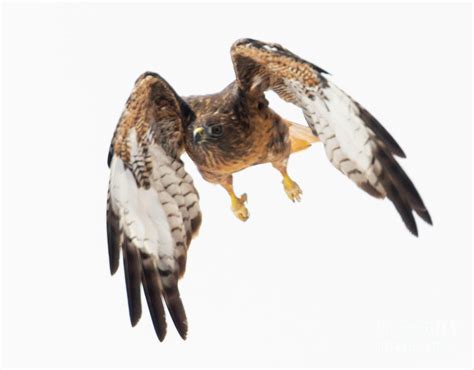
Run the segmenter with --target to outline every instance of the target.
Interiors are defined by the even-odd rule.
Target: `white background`
[[[471,4],[241,4],[237,5],[199,4],[83,4],[5,5],[3,16],[3,247],[3,353],[5,366],[399,366],[470,366],[471,330],[471,88]],[[105,202],[108,177],[106,157],[113,130],[136,77],[147,69],[161,73],[181,95],[217,92],[234,78],[229,52],[232,41],[245,36],[279,43],[331,72],[335,81],[364,105],[390,130],[409,157],[401,162],[422,195],[434,219],[434,228],[419,222],[420,238],[411,237],[391,204],[370,198],[328,164],[321,144],[291,158],[289,171],[304,191],[302,204],[292,204],[284,194],[279,175],[268,165],[254,167],[234,176],[237,193],[248,192],[251,219],[243,224],[231,214],[225,191],[204,181],[187,157],[186,162],[200,192],[204,219],[200,236],[190,248],[187,272],[180,286],[190,325],[188,341],[181,341],[171,324],[164,344],[157,341],[146,309],[138,327],[130,329],[122,268],[112,279],[109,275],[105,228]],[[269,94],[274,108],[287,118],[303,123],[302,113]]]

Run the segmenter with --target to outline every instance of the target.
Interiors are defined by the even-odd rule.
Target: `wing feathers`
[[[188,329],[188,325],[183,303],[180,297],[178,287],[176,282],[170,287],[165,287],[164,292],[165,301],[167,305],[170,315],[176,328],[182,339],[186,339]]]
[[[433,222],[431,217],[428,211],[429,210],[415,210],[419,217],[423,219],[424,221],[430,225],[433,225]]]
[[[402,158],[407,158],[403,150],[389,132],[381,125],[379,121],[372,116],[369,112],[358,103],[354,102],[359,110],[359,115],[368,127],[373,131],[376,136],[393,154],[398,156]]]
[[[395,207],[399,213],[403,221],[408,229],[413,235],[418,236],[418,232],[416,222],[413,216],[412,209],[411,211],[410,207],[402,197],[400,193],[393,184],[388,184],[386,187],[387,196],[393,203]]]
[[[324,145],[327,156],[334,166],[370,195],[379,198],[387,197],[392,201],[407,227],[413,234],[417,235],[417,229],[413,214],[413,210],[425,221],[431,225],[431,218],[419,194],[411,181],[393,156],[405,157],[405,153],[387,130],[363,107],[323,75],[325,71],[295,55],[280,45],[262,42],[250,39],[240,39],[230,48],[239,87],[247,92],[250,99],[261,94],[268,89],[275,91],[281,98],[298,106],[302,109],[307,122],[314,134],[319,136]]]
[[[178,287],[178,277],[182,276],[185,270],[187,249],[193,235],[197,233],[201,217],[198,194],[179,157],[183,150],[183,127],[194,117],[193,113],[166,82],[158,74],[146,73],[138,79],[114,134],[110,159],[111,174],[107,207],[107,226],[109,249],[109,261],[111,272],[115,272],[118,266],[121,243],[131,325],[135,326],[141,316],[141,284],[143,286],[149,310],[158,340],[163,340],[166,334],[165,309],[162,301],[164,297],[170,314],[181,337],[186,338],[187,322]]]
[[[109,264],[111,275],[115,274],[117,270],[119,265],[120,253],[120,230],[119,219],[117,215],[113,212],[112,207],[110,203],[110,191],[109,191],[107,203],[107,236],[108,242],[109,260]]]
[[[418,192],[414,185],[405,172],[393,157],[382,149],[380,149],[376,156],[381,162],[391,180],[391,182],[397,191],[404,200],[405,204],[409,207],[410,211],[413,210],[426,222],[431,225],[432,225],[431,217]]]
[[[122,247],[123,251],[123,258],[125,277],[127,292],[131,325],[134,326],[138,323],[142,313],[141,306],[141,294],[140,290],[141,276],[141,264],[140,255],[137,248],[133,244],[130,239],[124,238]]]
[[[161,295],[160,278],[156,265],[152,256],[145,253],[141,253],[142,260],[143,272],[142,279],[144,290],[153,324],[158,338],[162,342],[165,336],[167,328],[164,308]]]
[[[418,236],[416,222],[411,211],[414,211],[424,220],[430,223],[430,216],[418,192],[412,182],[392,155],[397,155],[403,157],[404,153],[389,133],[364,109],[350,97],[329,81],[324,88],[306,88],[307,91],[315,97],[315,103],[311,103],[304,92],[295,90],[296,94],[305,95],[301,99],[303,108],[309,111],[308,116],[318,132],[325,146],[328,157],[333,164],[337,168],[369,194],[379,198],[387,197],[392,201],[409,231]],[[293,82],[292,87],[299,85]]]

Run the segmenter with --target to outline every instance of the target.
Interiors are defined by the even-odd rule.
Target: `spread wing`
[[[178,289],[178,278],[184,274],[187,253],[192,237],[199,229],[201,217],[197,192],[179,157],[183,150],[183,125],[193,118],[193,113],[168,84],[159,75],[147,72],[138,78],[115,131],[109,154],[110,179],[107,203],[107,227],[110,269],[113,275],[118,268],[120,254],[122,250],[131,325],[135,326],[141,316],[141,285],[143,287],[151,316],[157,336],[162,341],[166,334],[165,312],[162,297],[180,336],[185,339],[187,331],[187,319]]]
[[[238,84],[247,94],[249,98],[260,96],[266,90],[271,89],[283,99],[296,105],[302,109],[307,122],[314,134],[319,136],[324,145],[327,156],[333,165],[366,192],[377,198],[388,198],[392,201],[407,227],[413,234],[417,235],[417,226],[413,214],[414,210],[425,222],[432,224],[431,218],[418,192],[412,182],[394,158],[396,156],[405,157],[404,152],[384,127],[365,109],[323,75],[326,71],[300,58],[278,44],[265,43],[250,39],[242,39],[235,42],[231,49],[231,53]]]

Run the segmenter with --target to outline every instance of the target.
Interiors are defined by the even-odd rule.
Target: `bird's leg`
[[[290,178],[287,172],[287,159],[280,162],[275,162],[271,164],[280,172],[283,177],[283,181],[282,182],[286,193],[290,200],[294,202],[296,201],[300,201],[301,199],[302,190],[300,189],[299,185]]]
[[[236,217],[242,221],[246,221],[249,217],[249,213],[245,205],[246,200],[247,202],[247,196],[245,193],[238,197],[235,194],[233,188],[233,179],[231,175],[224,179],[224,181],[220,183],[225,189],[228,193],[231,199],[231,209]]]

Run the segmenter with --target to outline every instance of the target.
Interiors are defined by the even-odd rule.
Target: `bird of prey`
[[[233,191],[232,174],[257,164],[269,163],[282,174],[284,191],[292,201],[300,201],[301,189],[286,171],[290,153],[305,149],[315,142],[322,142],[329,161],[365,192],[377,198],[388,198],[393,204],[410,232],[417,236],[417,226],[414,213],[431,225],[431,218],[415,186],[397,162],[394,156],[405,157],[403,150],[385,128],[362,106],[329,80],[325,70],[299,57],[278,44],[241,38],[231,46],[231,55],[236,79],[219,93],[201,96],[181,97],[158,73],[146,72],[138,78],[115,130],[109,152],[110,181],[107,202],[107,228],[110,270],[113,275],[118,268],[122,250],[130,318],[133,327],[141,317],[141,289],[142,285],[157,336],[161,342],[166,334],[165,304],[180,336],[186,338],[188,326],[185,312],[178,288],[178,280],[185,272],[187,251],[202,222],[198,193],[180,158],[184,151],[188,154],[205,180],[220,185],[229,193],[232,212],[242,221],[247,221],[246,194],[239,197]],[[264,93],[271,89],[284,100],[302,108],[307,126],[290,122],[271,109]]]

